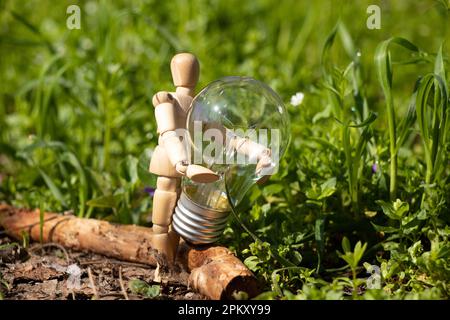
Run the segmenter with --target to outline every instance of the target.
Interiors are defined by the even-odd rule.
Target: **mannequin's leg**
[[[177,178],[160,176],[157,180],[157,188],[154,195],[153,204],[152,220],[153,224],[153,247],[162,254],[165,255],[170,263],[174,262],[176,251],[178,246],[179,236],[171,229],[172,216],[179,196],[181,179]]]

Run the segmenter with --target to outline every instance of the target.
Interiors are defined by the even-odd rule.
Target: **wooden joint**
[[[160,176],[157,180],[157,190],[178,192],[180,188],[181,184],[181,179],[177,178]]]
[[[169,227],[167,226],[163,226],[155,224],[153,224],[152,229],[154,234],[159,234],[168,233],[169,229]]]
[[[163,103],[173,103],[174,99],[174,97],[168,92],[164,91],[160,91],[153,96],[152,101],[152,102],[154,106],[155,107]]]

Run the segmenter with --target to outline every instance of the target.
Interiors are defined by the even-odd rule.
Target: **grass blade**
[[[37,168],[44,181],[48,187],[55,198],[65,207],[67,207],[67,204],[61,191],[58,187],[56,183],[51,179],[51,177],[46,174],[41,168]]]
[[[385,97],[388,120],[389,138],[390,144],[389,148],[390,152],[390,199],[395,201],[397,190],[397,138],[396,123],[394,107],[394,102],[392,94],[392,82],[393,74],[390,49],[390,44],[396,44],[414,53],[420,53],[419,48],[404,38],[394,37],[381,43],[377,48],[375,54],[375,61],[377,76]]]

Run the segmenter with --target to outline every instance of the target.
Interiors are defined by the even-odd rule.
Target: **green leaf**
[[[353,253],[351,252],[346,252],[345,254],[339,253],[339,257],[345,261],[351,268],[355,268],[354,261]]]
[[[448,88],[442,77],[437,74],[427,74],[420,82],[417,93],[416,100],[416,107],[417,119],[419,126],[424,147],[426,164],[427,168],[425,183],[429,184],[433,182],[437,172],[441,170],[443,163],[442,159],[448,133],[448,116],[449,104],[447,92]],[[431,105],[430,100],[433,101]]]
[[[130,289],[133,293],[143,295],[150,298],[154,298],[160,295],[160,293],[161,289],[159,285],[149,285],[145,282],[141,280],[135,279],[134,279],[129,282],[129,287]]]
[[[255,300],[272,300],[276,298],[277,297],[277,293],[274,291],[267,291],[260,294],[254,298],[252,299]]]
[[[283,294],[279,285],[279,283],[280,277],[279,272],[287,270],[292,271],[303,271],[304,268],[300,267],[287,267],[283,268],[277,269],[273,271],[271,276],[273,291],[277,293],[280,296],[284,295]]]
[[[119,205],[120,201],[124,195],[123,193],[118,193],[120,194],[102,196],[88,201],[87,204],[89,206],[103,208],[117,208]]]
[[[367,243],[364,243],[364,245],[359,241],[358,241],[355,246],[354,251],[354,265],[358,265],[367,247]]]
[[[330,117],[332,112],[332,106],[331,104],[327,104],[325,108],[321,111],[315,114],[312,120],[313,124],[317,123],[318,121],[322,119],[326,119]]]
[[[294,251],[293,253],[294,259],[296,264],[299,265],[301,262],[303,258],[301,254],[297,251]]]
[[[317,200],[320,200],[331,196],[336,190],[336,179],[337,178],[333,177],[324,182],[321,186],[321,193]]]
[[[331,72],[331,64],[329,61],[332,59],[329,59],[330,51],[334,43],[337,32],[338,32],[339,24],[337,24],[330,33],[327,37],[323,48],[322,53],[321,61],[322,71],[325,76],[327,76],[332,73]]]
[[[446,93],[447,97],[449,95],[447,83],[446,78],[446,74],[443,56],[443,42],[440,47],[435,60],[435,64],[434,73],[441,77],[445,85]]]
[[[366,242],[363,246],[361,242],[362,241],[358,241],[355,246],[352,253],[349,249],[350,245],[351,244],[347,243],[344,244],[344,239],[342,245],[343,247],[345,252],[344,254],[338,252],[339,257],[346,261],[350,267],[354,270],[355,270],[359,263],[366,249],[367,245],[367,243]]]
[[[317,251],[318,259],[317,270],[319,271],[321,267],[323,253],[324,251],[324,240],[325,242],[324,236],[325,222],[325,218],[317,218],[315,222],[315,240],[317,244],[318,249]]]
[[[79,211],[79,216],[82,217],[84,213],[85,202],[88,196],[88,184],[86,174],[84,169],[77,156],[69,151],[65,151],[60,157],[62,161],[66,162],[73,166],[77,172],[79,180],[79,187],[78,194],[80,210]]]
[[[406,115],[401,120],[397,128],[397,137],[395,153],[397,153],[400,148],[404,143],[408,135],[413,129],[414,122],[416,121],[416,96],[417,92],[415,91],[411,97]],[[420,81],[416,82],[416,86],[418,86],[419,82]]]
[[[397,216],[401,218],[409,211],[409,204],[400,200],[401,199],[397,199],[393,204],[393,208]]]
[[[403,234],[408,235],[406,234],[411,234],[417,230],[421,224],[421,221],[417,219],[417,218],[413,216],[409,216],[409,217],[402,219],[402,228]]]
[[[341,20],[338,25],[339,37],[340,35],[341,42],[348,56],[352,59],[354,59],[354,57],[357,52],[352,38],[348,30],[345,25]]]
[[[258,266],[261,262],[261,260],[256,256],[249,256],[244,260],[244,264],[252,271],[256,272],[259,268],[259,266]]]
[[[376,231],[386,233],[393,233],[398,232],[399,229],[394,227],[387,226],[383,226],[377,225],[371,222],[372,226],[374,227]]]
[[[268,196],[275,194],[277,194],[284,190],[285,186],[284,186],[280,184],[270,184],[272,185],[265,186],[263,190],[263,195],[267,197]]]
[[[381,272],[383,279],[390,279],[393,275],[397,273],[400,266],[399,263],[391,260],[388,262],[383,261],[380,266]]]
[[[51,177],[46,174],[42,169],[38,168],[37,168],[43,179],[46,184],[55,198],[65,207],[67,207],[67,204],[60,189],[57,186],[51,178]]]
[[[417,259],[420,255],[422,252],[422,245],[420,240],[416,242],[412,245],[412,246],[408,248],[408,252],[413,263],[417,263]]]
[[[345,235],[342,240],[342,246],[344,253],[346,253],[351,251],[350,241],[349,240]]]
[[[369,126],[372,123],[378,118],[377,114],[373,112],[370,112],[367,118],[361,122],[356,124],[346,124],[336,118],[335,119],[338,123],[344,126],[352,128],[360,128]]]
[[[381,200],[377,200],[376,203],[380,205],[382,209],[384,214],[390,218],[396,220],[401,220],[405,214],[409,211],[409,207],[408,203],[404,202],[403,202],[399,199],[396,200],[396,201],[392,203],[383,201]]]
[[[146,293],[147,296],[151,298],[152,298],[156,297],[160,295],[160,290],[161,290],[159,285],[153,285],[149,287]]]
[[[138,178],[138,173],[137,169],[138,165],[138,159],[130,155],[128,155],[125,159],[120,162],[119,167],[119,176],[123,179],[129,183],[133,185],[140,180]]]
[[[156,186],[157,176],[149,172],[149,166],[151,159],[150,151],[151,150],[147,149],[143,151],[139,157],[138,162],[137,173],[140,181],[147,187],[151,187],[156,188]]]

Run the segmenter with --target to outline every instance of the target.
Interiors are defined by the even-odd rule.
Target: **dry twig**
[[[94,280],[91,269],[89,266],[87,270],[88,272],[88,278],[89,276],[90,285],[93,290],[94,294],[94,299],[98,300],[99,296],[98,293]]]
[[[128,300],[129,300],[129,298],[127,294],[126,289],[123,282],[122,275],[122,266],[119,266],[119,283],[123,294],[125,299]]]

